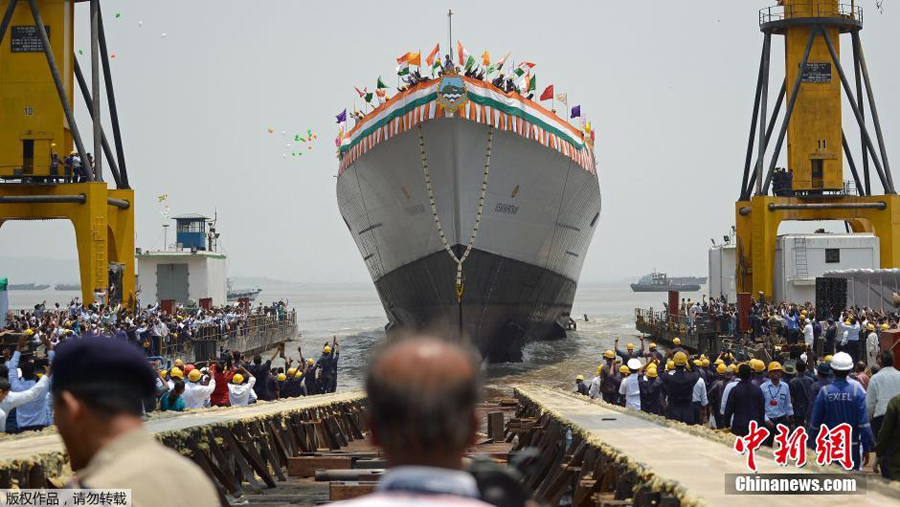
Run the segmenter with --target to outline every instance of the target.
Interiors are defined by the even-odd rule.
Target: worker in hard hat
[[[167,383],[169,390],[173,389],[175,384],[174,385],[175,380],[184,380],[184,373],[179,367],[175,366],[170,369],[168,374],[169,378]]]
[[[809,425],[810,442],[816,442],[821,424],[831,430],[844,423],[851,427],[853,469],[858,470],[869,463],[869,453],[873,444],[873,438],[865,403],[866,391],[858,384],[849,383],[847,378],[854,368],[853,356],[845,352],[838,352],[831,360],[830,367],[834,374],[834,380],[818,392],[814,403]],[[862,445],[862,456],[859,452]]]
[[[733,434],[740,436],[748,435],[750,422],[754,421],[761,427],[765,422],[765,400],[762,390],[752,382],[752,369],[749,364],[741,364],[738,369],[738,376],[740,381],[731,388],[726,397],[724,415],[724,424],[730,427]]]
[[[620,384],[619,391],[620,399],[624,399],[624,407],[639,411],[641,410],[641,401],[638,371],[642,369],[643,365],[639,359],[635,358],[631,358],[622,368],[624,369],[623,375],[625,376]]]
[[[615,338],[614,348],[615,354],[622,359],[623,364],[628,362],[631,358],[638,358],[644,356],[644,338],[640,337],[641,348],[639,352],[636,351],[634,343],[628,343],[624,352],[618,348],[619,338]]]
[[[256,382],[256,378],[244,367],[239,367],[227,385],[230,400],[232,406],[247,406],[250,402],[251,396],[253,393],[253,388]]]
[[[847,353],[851,356],[854,366],[859,359],[860,355],[860,347],[859,343],[860,337],[861,327],[855,316],[851,314],[847,315],[842,314],[841,321],[838,326],[838,335],[841,337],[840,350]]]
[[[708,398],[707,385],[703,373],[703,361],[697,358],[694,363],[698,377],[693,387],[692,396],[692,405],[694,413],[693,420],[693,424],[704,424],[708,417],[706,413],[706,408],[709,404]]]
[[[301,362],[304,366],[303,380],[307,395],[311,395],[320,394],[318,381],[316,373],[317,369],[315,359],[311,358],[312,357],[304,359],[301,354]]]
[[[187,409],[199,409],[208,406],[211,395],[216,386],[214,378],[209,378],[208,384],[200,383],[203,376],[199,369],[194,368],[188,375],[188,381],[185,386],[185,391],[183,395],[185,405]]]
[[[655,363],[651,363],[645,367],[644,375],[638,375],[638,383],[640,391],[640,409],[645,412],[662,416],[665,414],[665,397],[663,384],[658,375],[658,367]]]
[[[317,362],[317,366],[321,371],[321,391],[324,393],[331,393],[336,391],[337,373],[337,369],[340,351],[336,335],[334,335],[331,344],[325,343],[322,354]]]
[[[723,362],[719,362],[716,366],[716,376],[708,392],[708,397],[711,414],[715,423],[715,427],[720,429],[725,427],[722,406],[722,400],[725,388],[732,380],[732,375],[728,367]]]
[[[282,398],[292,398],[304,396],[306,390],[303,381],[303,366],[301,363],[300,368],[294,367],[289,368],[286,372],[286,380],[282,386],[281,395]]]
[[[753,372],[752,382],[759,387],[767,380],[766,375],[766,366],[765,362],[758,358],[754,358],[750,360],[750,366]]]
[[[659,377],[663,383],[668,404],[667,417],[689,424],[695,424],[694,412],[692,403],[694,387],[699,377],[699,373],[686,371],[687,361],[687,355],[682,351],[678,351],[673,356],[674,374]]]
[[[281,344],[274,350],[271,358],[263,363],[261,355],[258,354],[253,357],[253,364],[247,366],[247,370],[257,379],[254,388],[255,393],[259,400],[270,401],[276,399],[277,394],[276,390],[277,382],[275,378],[272,374],[272,363],[279,356],[286,360],[284,353],[284,344]]]
[[[774,439],[775,430],[778,425],[792,427],[794,412],[789,385],[781,380],[783,373],[783,367],[778,361],[771,361],[768,366],[768,380],[760,386],[764,396],[765,404],[765,423],[772,433],[769,438]]]
[[[868,334],[866,340],[866,363],[869,368],[877,366],[878,362],[878,357],[880,350],[880,341],[878,333],[876,331],[876,326],[872,324],[868,324],[867,328],[868,330]]]
[[[657,344],[654,342],[650,342],[648,346],[648,350],[645,354],[645,358],[649,361],[654,361],[658,364],[664,364],[665,358],[662,353],[658,351]]]
[[[807,363],[800,359],[796,364],[796,376],[787,382],[790,389],[792,406],[794,411],[794,423],[796,427],[806,427],[807,418],[815,393],[811,390],[815,379],[807,374]]]
[[[599,376],[601,377],[600,388],[600,393],[604,401],[608,403],[615,403],[618,395],[618,390],[621,380],[621,378],[615,367],[615,360],[616,356],[613,350],[608,349],[603,353],[604,362],[601,366]]]
[[[585,384],[583,375],[580,374],[575,377],[575,393],[580,394],[585,396],[589,396],[589,387]]]

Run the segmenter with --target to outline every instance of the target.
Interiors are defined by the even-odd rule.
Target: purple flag
[[[346,121],[347,113],[346,109],[344,109],[340,114],[336,115],[337,123],[342,123]]]
[[[571,110],[570,118],[574,118],[579,117],[581,116],[580,107],[580,105],[575,105]]]

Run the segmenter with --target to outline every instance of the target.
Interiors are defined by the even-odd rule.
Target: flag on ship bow
[[[540,96],[540,100],[543,101],[548,100],[553,98],[554,94],[554,87],[551,83],[551,85],[547,86]]]
[[[580,105],[576,105],[571,109],[570,118],[574,118],[582,116],[581,115]]]
[[[337,122],[335,123],[342,123],[346,121],[347,114],[347,110],[345,108],[342,112],[337,115],[336,116]]]
[[[426,59],[426,63],[433,71],[436,66],[440,66],[440,59],[435,59],[440,50],[439,44],[437,44]]]

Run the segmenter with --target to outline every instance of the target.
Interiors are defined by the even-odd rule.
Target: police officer
[[[121,341],[98,337],[67,340],[59,345],[51,369],[53,373],[52,393],[56,427],[67,449],[78,488],[131,489],[133,506],[182,505],[187,498],[193,507],[220,505],[216,488],[202,470],[175,451],[164,446],[142,427],[142,399],[154,393],[154,373],[140,350]]]
[[[696,372],[689,373],[685,370],[687,363],[687,356],[682,350],[674,354],[673,359],[675,370],[673,374],[660,376],[668,402],[667,417],[690,425],[694,423],[694,411],[692,403],[694,387],[700,375]]]
[[[834,380],[819,391],[814,402],[809,429],[809,442],[815,442],[821,425],[825,424],[828,429],[833,429],[844,422],[851,426],[852,461],[856,470],[868,464],[873,441],[872,433],[865,405],[866,391],[857,383],[848,383],[847,378],[854,366],[853,358],[847,352],[839,352],[833,356],[830,365],[834,375]],[[862,461],[860,457],[860,445],[862,445]]]

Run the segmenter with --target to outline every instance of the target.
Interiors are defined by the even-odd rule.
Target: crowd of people
[[[833,312],[819,312],[811,303],[801,304],[782,303],[774,304],[760,299],[751,303],[748,317],[750,326],[749,336],[755,340],[767,337],[774,340],[774,344],[805,345],[821,357],[843,351],[848,353],[853,359],[854,364],[861,360],[870,368],[877,365],[879,332],[899,327],[896,315],[885,311],[855,307]],[[691,326],[712,326],[723,335],[735,336],[738,329],[738,313],[736,305],[728,302],[723,298],[708,298],[696,301],[682,299],[678,315]]]
[[[0,334],[23,333],[38,344],[44,336],[54,345],[68,338],[95,336],[109,336],[126,341],[139,347],[149,356],[158,356],[173,343],[184,342],[198,337],[214,335],[224,337],[238,335],[247,331],[254,316],[268,316],[277,321],[284,320],[289,312],[285,301],[278,301],[268,305],[247,306],[235,305],[221,307],[189,309],[179,303],[169,311],[162,310],[158,303],[134,310],[122,305],[105,305],[97,302],[84,306],[77,297],[65,306],[55,304],[49,308],[45,302],[35,305],[32,310],[12,312],[5,318],[5,325],[0,319]]]
[[[894,352],[878,352],[876,364],[869,366],[864,361],[855,361],[848,351],[818,357],[811,349],[794,359],[787,353],[778,354],[770,363],[727,349],[712,360],[704,354],[691,355],[676,337],[672,349],[663,354],[652,341],[647,348],[642,337],[639,350],[630,342],[624,351],[619,349],[617,339],[614,349],[606,350],[595,377],[588,382],[580,375],[576,377],[576,392],[594,399],[661,416],[691,425],[702,425],[744,436],[748,433],[751,420],[775,433],[776,426],[782,424],[790,428],[805,428],[813,446],[822,423],[831,429],[845,422],[851,426],[854,451],[853,462],[856,470],[869,462],[869,453],[874,449],[881,473],[887,478],[900,479],[900,372],[894,368]]]

